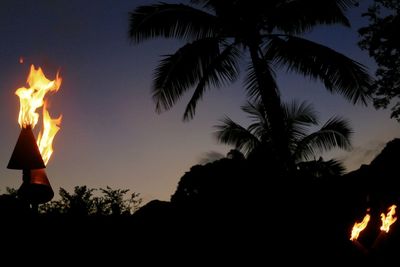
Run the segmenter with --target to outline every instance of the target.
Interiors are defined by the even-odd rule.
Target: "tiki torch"
[[[48,161],[53,151],[52,146],[52,142],[61,122],[61,116],[56,119],[52,119],[48,112],[46,102],[44,98],[48,92],[56,92],[60,88],[62,80],[57,73],[56,80],[48,80],[45,76],[41,68],[36,69],[32,64],[27,80],[28,88],[22,87],[16,90],[15,94],[19,97],[20,103],[20,108],[18,122],[21,128],[21,131],[7,167],[8,168],[22,170],[22,184],[18,190],[18,197],[32,205],[32,209],[37,209],[38,204],[45,203],[49,201],[53,198],[54,194],[45,170]],[[43,106],[43,127],[40,131],[37,142],[32,131],[39,119],[39,115],[35,110]]]

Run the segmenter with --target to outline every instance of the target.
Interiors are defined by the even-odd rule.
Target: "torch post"
[[[7,167],[10,169],[15,169],[22,170],[22,184],[18,190],[18,197],[29,205],[32,212],[34,213],[38,213],[38,204],[50,201],[53,197],[54,193],[51,187],[44,168],[46,167],[44,163],[31,128],[29,125],[26,127],[22,128],[11,158]]]

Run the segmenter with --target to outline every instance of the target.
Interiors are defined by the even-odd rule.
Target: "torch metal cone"
[[[45,168],[45,166],[34,136],[31,127],[27,126],[26,128],[22,128],[20,134],[13,152],[9,162],[7,168],[12,169],[30,170],[35,169],[41,169]]]
[[[38,204],[45,203],[49,201],[54,197],[54,193],[51,187],[50,183],[46,174],[45,169],[36,169],[32,170],[23,170],[23,183],[18,190],[18,196],[22,199],[26,200],[30,203]]]

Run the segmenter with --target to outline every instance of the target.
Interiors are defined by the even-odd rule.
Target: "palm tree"
[[[316,113],[311,105],[304,102],[300,104],[294,101],[290,104],[282,105],[281,109],[284,115],[284,119],[285,131],[282,139],[284,139],[290,149],[290,156],[292,163],[298,170],[313,174],[313,176],[318,176],[340,174],[345,170],[336,160],[322,161],[322,158],[315,160],[319,153],[328,151],[334,148],[351,149],[351,144],[350,139],[352,132],[348,122],[344,119],[339,117],[332,117],[319,129],[312,132],[309,128],[315,128],[319,123]],[[266,155],[271,153],[271,144],[272,140],[271,135],[272,129],[266,113],[264,106],[261,102],[254,103],[249,103],[241,108],[248,114],[251,120],[251,124],[246,128],[238,124],[228,117],[221,120],[221,124],[216,126],[217,130],[215,134],[219,142],[233,146],[237,149],[244,153],[247,158],[255,158]]]
[[[321,80],[329,91],[340,93],[354,103],[365,103],[369,99],[368,90],[371,79],[362,65],[327,47],[301,37],[305,33],[320,24],[340,24],[346,26],[351,25],[343,13],[358,0],[270,0],[266,1],[252,0],[190,0],[191,4],[177,4],[161,3],[140,6],[130,13],[130,24],[129,35],[134,44],[159,37],[180,39],[187,43],[173,54],[164,56],[155,71],[152,91],[158,113],[170,109],[188,90],[195,89],[183,115],[183,120],[189,120],[194,116],[197,103],[208,89],[229,84],[235,81],[240,75],[240,62],[249,61],[244,82],[249,97],[254,100],[261,99],[265,105],[270,123],[274,154],[287,170],[284,162],[288,162],[290,152],[285,140],[281,138],[284,131],[284,115],[280,108],[281,104],[279,91],[275,78],[275,70],[284,66],[288,71],[299,73],[316,80]]]

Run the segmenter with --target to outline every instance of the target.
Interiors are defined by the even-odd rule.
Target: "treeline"
[[[114,189],[108,186],[105,188],[90,188],[85,185],[83,186],[75,186],[73,192],[69,192],[65,189],[61,187],[59,190],[60,199],[48,202],[39,206],[38,212],[43,215],[66,215],[79,216],[102,215],[106,216],[111,215],[117,216],[120,215],[131,215],[137,210],[138,210],[142,202],[141,194],[134,192],[130,194],[129,189]],[[3,213],[22,214],[31,212],[30,205],[18,198],[18,191],[13,188],[7,187],[4,194],[0,195],[0,212]]]

